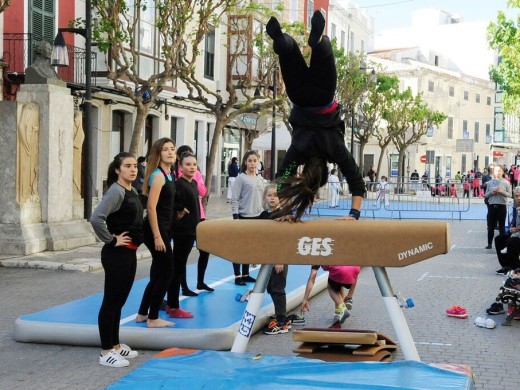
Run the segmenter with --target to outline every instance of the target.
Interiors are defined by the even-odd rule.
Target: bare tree
[[[219,145],[224,127],[246,114],[264,115],[275,104],[283,111],[286,99],[280,77],[276,79],[277,97],[275,102],[269,92],[269,87],[273,88],[273,73],[278,71],[276,65],[277,59],[272,50],[270,40],[263,33],[263,23],[272,12],[256,4],[252,3],[243,8],[236,7],[228,13],[227,22],[227,32],[228,50],[227,74],[224,91],[215,91],[207,87],[205,82],[193,71],[184,71],[180,72],[180,78],[186,85],[188,89],[188,99],[203,104],[215,117],[215,124],[211,141],[206,172],[205,185],[211,189],[212,177]],[[262,129],[257,128],[250,131],[244,130],[250,142],[260,134]],[[192,52],[198,52],[203,36],[193,43]],[[190,60],[181,56],[181,63],[184,69],[193,69],[188,64]]]
[[[234,0],[187,0],[183,1],[173,0],[155,0],[155,11],[147,8],[148,0],[94,0],[92,4],[98,18],[93,33],[100,51],[107,54],[108,77],[112,82],[114,88],[129,97],[135,105],[137,112],[129,152],[136,154],[142,138],[144,123],[150,109],[157,104],[158,95],[170,81],[175,80],[180,73],[191,73],[196,65],[194,60],[186,62],[180,66],[179,58],[186,52],[186,48],[196,42],[200,42],[210,24],[217,20],[233,6]],[[145,14],[154,12],[153,22],[161,43],[160,51],[157,62],[161,69],[146,78],[139,70],[139,60],[141,55],[139,47],[139,23]],[[198,50],[193,56],[198,55]]]

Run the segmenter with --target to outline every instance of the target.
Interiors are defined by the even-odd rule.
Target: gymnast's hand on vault
[[[278,222],[289,222],[291,223],[296,222],[296,216],[292,215],[288,215],[273,219]]]
[[[333,218],[336,220],[355,220],[353,221],[357,220],[352,216],[348,215],[346,216],[339,217],[337,218]]]

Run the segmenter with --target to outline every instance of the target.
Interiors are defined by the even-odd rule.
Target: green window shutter
[[[34,50],[34,44],[40,40],[44,40],[52,44],[54,39],[55,9],[55,0],[30,0],[29,19],[29,31],[31,34],[31,54],[31,64],[34,60],[35,55]]]

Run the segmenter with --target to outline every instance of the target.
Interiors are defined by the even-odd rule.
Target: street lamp
[[[270,180],[273,181],[275,180],[276,172],[276,103],[277,85],[277,81],[278,67],[276,64],[273,70],[273,88],[272,86],[273,94],[273,100],[272,119],[272,123],[271,146],[271,165]]]
[[[83,159],[84,177],[84,218],[89,220],[92,212],[92,176],[91,172],[92,160],[92,149],[91,145],[92,129],[92,97],[91,74],[91,57],[92,33],[91,26],[92,22],[91,5],[91,0],[85,0],[85,13],[86,17],[85,28],[59,28],[54,41],[54,45],[51,60],[51,65],[59,67],[69,66],[67,49],[62,32],[70,32],[81,35],[85,38],[85,53],[86,57],[85,70],[86,75],[85,86],[85,99],[84,103],[85,121],[85,137],[84,141],[85,147],[85,158]]]

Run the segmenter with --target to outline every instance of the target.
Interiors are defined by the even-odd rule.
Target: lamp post
[[[61,67],[69,65],[67,48],[62,33],[65,32],[70,32],[81,35],[85,38],[85,54],[86,58],[85,69],[86,78],[85,83],[85,98],[84,102],[85,122],[85,137],[84,141],[85,149],[85,155],[83,160],[84,180],[84,218],[89,220],[92,212],[92,176],[91,172],[92,160],[92,148],[91,144],[92,134],[92,97],[91,74],[91,63],[92,27],[91,0],[85,0],[85,28],[59,28],[55,38],[51,61],[51,65]]]
[[[271,146],[271,165],[270,180],[274,182],[276,175],[276,105],[277,85],[277,81],[278,67],[276,64],[273,70],[273,100],[272,119],[272,123]]]

